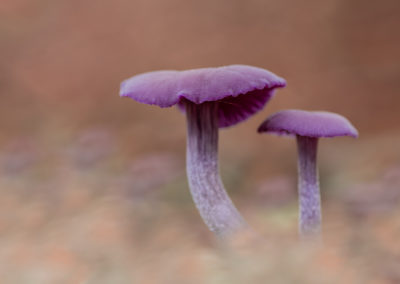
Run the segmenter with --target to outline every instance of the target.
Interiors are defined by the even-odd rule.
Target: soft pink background
[[[400,227],[400,150],[400,95],[400,2],[395,0],[369,1],[354,0],[300,1],[276,0],[150,0],[89,1],[85,0],[2,0],[0,8],[0,274],[3,283],[267,283],[326,283],[319,279],[330,279],[335,283],[399,283],[400,277],[398,272]],[[191,201],[185,178],[185,123],[182,115],[176,108],[164,109],[143,105],[118,96],[119,82],[138,73],[161,69],[183,69],[231,64],[236,63],[253,65],[269,69],[287,80],[288,86],[280,91],[263,111],[246,122],[221,132],[220,147],[221,169],[224,181],[235,202],[251,224],[265,235],[271,247],[247,258],[227,258],[201,221]],[[294,140],[257,134],[255,130],[268,114],[286,108],[334,111],[346,116],[360,131],[360,139],[341,138],[321,141],[319,158],[327,250],[305,250],[297,245],[296,152]],[[319,274],[308,269],[317,266]]]

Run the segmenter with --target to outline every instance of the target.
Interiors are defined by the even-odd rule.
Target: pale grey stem
[[[221,237],[227,237],[243,229],[247,228],[247,224],[233,204],[225,190],[219,175],[218,160],[218,115],[217,117],[218,106],[218,102],[208,102],[200,104],[195,104],[190,102],[186,102],[187,130],[187,173],[191,194],[203,220],[212,232]]]
[[[321,233],[321,206],[319,182],[318,171],[316,163],[317,157],[317,152],[318,138],[301,136],[297,135],[298,157],[298,180],[299,202],[299,229],[301,237],[310,237],[310,236],[319,238]]]

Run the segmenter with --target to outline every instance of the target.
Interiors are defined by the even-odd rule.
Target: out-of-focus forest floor
[[[375,139],[353,146],[357,141],[343,145],[344,140],[321,147],[321,184],[323,191],[323,245],[319,246],[299,242],[297,234],[297,203],[295,178],[292,174],[256,178],[246,162],[232,165],[223,161],[221,165],[224,180],[228,188],[233,188],[232,197],[249,222],[266,239],[253,243],[239,240],[233,247],[216,241],[199,217],[188,192],[184,170],[184,153],[160,152],[133,157],[120,150],[118,135],[105,128],[94,128],[64,136],[61,143],[46,145],[24,139],[12,141],[1,150],[0,157],[1,174],[0,182],[0,274],[4,283],[399,283],[400,246],[398,240],[400,236],[400,164],[391,164],[391,159],[399,161],[392,153],[383,151],[393,143],[400,144],[400,137],[387,139]],[[264,171],[268,171],[274,166],[265,161]],[[381,150],[378,158],[375,150],[378,146]]]

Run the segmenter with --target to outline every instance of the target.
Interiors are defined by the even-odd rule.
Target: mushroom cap
[[[258,130],[259,133],[264,132],[268,132],[279,135],[284,135],[295,136],[295,135],[311,137],[328,137],[345,136],[358,137],[358,132],[354,126],[344,117],[338,114],[330,112],[322,111],[287,110],[283,110],[273,114],[266,119],[260,126]]]
[[[219,123],[219,127],[228,127],[244,120],[263,108],[264,106],[273,95],[275,88],[286,86],[286,81],[271,72],[261,68],[244,65],[231,65],[222,67],[210,68],[202,68],[183,71],[168,70],[164,71],[157,71],[140,74],[132,77],[122,82],[120,88],[120,96],[125,97],[129,97],[139,102],[152,105],[157,105],[161,107],[170,107],[177,104],[184,112],[184,101],[187,100],[197,104],[214,101],[219,102],[218,115]]]

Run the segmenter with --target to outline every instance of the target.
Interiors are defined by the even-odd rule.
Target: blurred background
[[[2,0],[0,6],[0,276],[4,283],[400,283],[400,128],[399,96],[400,86],[400,2],[395,0],[370,1],[354,0],[300,1],[264,0],[128,0],[101,1],[75,0]],[[288,80],[288,87],[279,90],[265,109],[244,123],[220,131],[220,166],[224,182],[236,205],[252,226],[265,237],[265,243],[230,251],[215,240],[200,218],[190,197],[185,174],[185,119],[176,108],[161,109],[118,97],[120,81],[139,73],[162,69],[186,69],[229,64],[250,64],[268,69]],[[324,225],[324,247],[311,247],[299,244],[297,238],[296,148],[293,139],[256,134],[257,127],[270,113],[287,108],[334,111],[344,115],[359,129],[359,139],[341,138],[320,140],[319,155]]]

